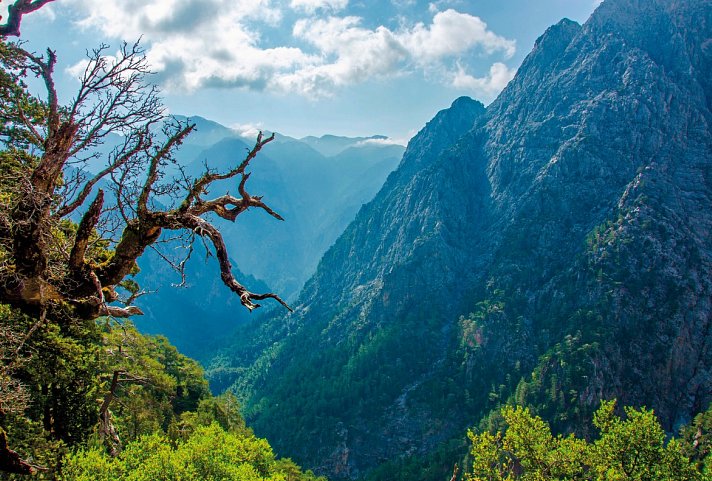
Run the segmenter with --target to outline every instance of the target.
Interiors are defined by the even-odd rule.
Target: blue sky
[[[49,46],[57,51],[60,62],[57,68],[58,85],[65,98],[71,97],[85,51],[103,42],[113,46],[141,37],[169,110],[176,114],[199,115],[248,132],[260,128],[294,136],[333,134],[353,136],[383,134],[403,143],[438,111],[463,94],[490,103],[512,77],[537,38],[548,26],[566,17],[583,23],[599,3],[595,0],[101,0],[58,0],[24,19],[21,36],[38,52]]]

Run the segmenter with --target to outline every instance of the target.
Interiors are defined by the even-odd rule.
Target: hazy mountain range
[[[309,137],[300,140],[277,134],[275,140],[264,148],[250,166],[252,175],[247,186],[250,193],[263,196],[266,203],[285,218],[280,222],[260,211],[249,210],[234,223],[216,220],[232,256],[236,272],[247,272],[238,276],[252,290],[258,292],[272,291],[287,299],[294,297],[304,283],[314,272],[319,259],[353,218],[362,204],[371,200],[401,158],[404,147],[390,143],[382,136],[352,138],[333,136]],[[181,282],[181,278],[160,255],[178,259],[183,252],[175,241],[156,246],[159,253],[151,249],[139,261],[140,272],[137,279],[143,289],[160,293],[139,298],[136,302],[146,315],[136,319],[137,326],[145,332],[165,334],[185,353],[199,357],[214,339],[222,337],[251,316],[220,280],[217,262],[208,256],[202,244],[196,241],[194,252],[187,264],[185,288],[172,286]],[[197,177],[208,167],[223,170],[242,160],[255,141],[231,129],[199,117],[191,117],[196,129],[177,152],[176,160],[188,176]],[[211,194],[218,195],[237,191],[237,182],[223,181],[212,187]],[[265,308],[274,307],[266,301]]]

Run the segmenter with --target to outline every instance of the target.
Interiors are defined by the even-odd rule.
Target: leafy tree
[[[83,346],[63,335],[56,324],[45,322],[26,340],[28,350],[45,349],[47,357],[31,356],[12,374],[32,401],[29,406],[19,405],[0,391],[0,399],[4,402],[0,425],[8,427],[9,437],[3,437],[1,443],[11,441],[14,451],[5,446],[18,465],[46,470],[39,473],[39,479],[258,479],[309,481],[317,478],[287,459],[277,460],[266,440],[256,438],[241,416],[239,403],[233,394],[211,397],[201,368],[196,362],[182,355],[161,336],[143,336],[127,321],[120,323],[101,319],[99,323],[87,320],[82,326],[94,325],[93,334],[100,340]],[[1,304],[2,326],[15,326],[26,331],[33,319]],[[102,408],[105,404],[108,423],[101,422]],[[37,384],[22,385],[25,378],[33,379]],[[9,479],[19,479],[10,473]]]
[[[195,480],[276,481],[322,481],[310,472],[302,472],[298,465],[287,459],[277,460],[268,443],[248,432],[238,433],[226,431],[216,423],[206,426],[199,426],[187,439],[173,442],[164,435],[156,434],[143,436],[128,445],[118,457],[110,457],[102,449],[92,448],[81,450],[67,458],[61,479],[80,481],[84,480],[151,481],[158,479],[169,481]]]
[[[546,423],[525,408],[508,406],[502,409],[502,415],[506,423],[505,432],[468,434],[472,443],[471,453],[473,457],[472,471],[466,474],[467,481],[560,480],[643,481],[691,481],[703,479],[701,474],[683,451],[679,442],[674,439],[665,444],[665,433],[651,410],[625,408],[625,419],[615,414],[615,401],[603,402],[595,415],[594,424],[601,434],[593,443],[573,436],[554,436]]]
[[[40,466],[50,468],[56,466],[64,453],[66,446],[84,441],[97,424],[97,407],[96,400],[99,395],[99,372],[100,337],[93,321],[80,321],[58,323],[50,322],[45,318],[35,319],[3,305],[0,309],[0,332],[23,332],[20,341],[3,361],[15,383],[21,386],[26,395],[27,403],[4,403],[0,415],[0,427],[6,435],[8,441],[5,452],[15,450],[33,461],[16,464],[6,471],[23,473],[32,472]]]
[[[203,399],[208,398],[210,394],[202,369],[197,362],[181,354],[162,336],[143,336],[130,323],[116,324],[108,322],[103,327],[102,382],[101,389],[105,393],[99,410],[100,424],[99,433],[102,439],[109,443],[114,453],[119,451],[121,444],[118,433],[128,440],[136,439],[140,435],[167,429],[183,412],[196,410]]]
[[[226,431],[233,433],[245,433],[249,431],[240,413],[240,405],[234,394],[229,391],[217,397],[208,397],[201,399],[196,410],[182,413],[178,425],[173,428],[173,438],[188,435],[194,431],[197,427],[210,425],[212,423],[217,423]]]
[[[681,431],[680,441],[683,452],[694,461],[698,469],[706,476],[705,480],[712,480],[712,404],[706,411],[701,413],[696,416],[691,424],[682,428]]]

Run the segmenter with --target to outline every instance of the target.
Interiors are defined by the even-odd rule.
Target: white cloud
[[[509,83],[516,73],[516,69],[509,69],[505,64],[497,62],[492,65],[487,75],[480,78],[468,74],[462,66],[458,64],[458,69],[453,76],[452,85],[457,88],[470,91],[474,93],[480,98],[488,102],[494,99],[505,86]]]
[[[77,79],[81,79],[84,73],[89,65],[89,59],[84,59],[73,65],[66,68],[65,71],[72,77]]]
[[[409,56],[393,33],[385,27],[379,27],[375,30],[361,28],[359,17],[331,17],[327,19],[303,19],[296,22],[293,31],[295,37],[304,40],[315,47],[328,60],[320,64],[306,67],[278,79],[278,83],[284,88],[290,90],[295,89],[307,95],[315,95],[330,87],[358,83],[370,78],[395,74]]]
[[[165,88],[175,91],[188,91],[208,87],[238,87],[296,93],[309,97],[318,97],[331,94],[338,88],[376,78],[387,78],[419,71],[440,77],[452,69],[453,63],[474,52],[511,56],[515,50],[515,42],[493,33],[480,18],[451,9],[436,12],[429,24],[404,25],[394,30],[385,27],[365,28],[361,17],[333,16],[335,12],[346,7],[349,0],[290,0],[289,5],[302,15],[293,24],[291,42],[281,45],[268,44],[261,33],[265,25],[278,26],[285,20],[279,6],[288,4],[274,0],[128,0],[117,1],[66,0],[85,14],[79,25],[100,30],[106,36],[131,41],[143,36],[149,61]],[[475,82],[482,79],[468,79],[464,71],[457,82]],[[497,81],[493,79],[482,88],[493,89]],[[72,71],[79,71],[83,65],[77,64]],[[323,16],[319,12],[330,12],[330,16]]]
[[[75,64],[65,68],[65,71],[71,76],[81,81],[89,71],[96,69],[97,65],[95,61],[91,61],[88,59],[83,59]],[[101,55],[100,64],[101,71],[105,72],[117,64],[122,56],[121,52],[117,51],[115,55],[105,54]],[[124,72],[120,75],[125,79],[130,76],[130,72]]]
[[[348,0],[290,0],[290,7],[297,10],[301,10],[309,13],[313,13],[320,9],[328,9],[334,11],[344,10],[348,4]]]
[[[515,43],[491,32],[483,21],[477,17],[452,10],[436,13],[431,25],[418,24],[413,27],[394,31],[382,26],[372,30],[363,28],[359,17],[330,17],[326,19],[313,18],[297,20],[293,30],[293,35],[317,48],[326,61],[299,70],[275,80],[284,90],[295,90],[309,96],[317,95],[334,87],[363,81],[370,78],[400,75],[406,69],[415,65],[424,70],[441,71],[443,62],[463,55],[473,48],[479,47],[487,53],[502,51],[507,58],[515,52]]]
[[[277,24],[283,18],[280,9],[274,6],[270,0],[152,0],[148,2],[144,0],[101,1],[91,0],[66,0],[88,14],[79,24],[83,26],[97,27],[104,33],[112,37],[133,40],[142,35],[162,35],[191,37],[200,44],[203,36],[212,37],[216,34],[229,34],[233,30],[245,30],[246,21],[260,21],[270,24]]]
[[[403,43],[413,55],[428,61],[461,54],[477,46],[489,54],[502,51],[508,59],[516,52],[516,42],[497,35],[487,28],[487,24],[478,17],[448,9],[443,12],[436,13],[430,26],[419,23],[414,28],[401,36]]]
[[[363,147],[371,145],[388,146],[393,145],[406,146],[408,139],[404,139],[387,137],[383,138],[379,137],[377,138],[370,138],[360,141],[355,144],[355,147]]]
[[[41,9],[33,13],[39,17],[44,17],[47,21],[51,22],[55,21],[57,16],[53,4],[46,4]],[[2,18],[6,18],[4,14]]]
[[[255,139],[261,131],[265,131],[263,124],[259,123],[255,124],[242,124],[238,123],[230,126],[231,129],[238,133],[243,138]]]
[[[291,71],[318,60],[294,47],[261,48],[259,35],[253,28],[257,22],[278,23],[282,13],[268,0],[155,0],[148,2],[141,0],[125,0],[121,2],[86,0],[70,0],[88,14],[79,25],[100,29],[105,35],[115,38],[133,40],[143,36],[145,44],[149,46],[147,54],[150,63],[168,89],[188,91],[207,86],[244,86],[259,89],[265,88],[268,79],[282,71]]]

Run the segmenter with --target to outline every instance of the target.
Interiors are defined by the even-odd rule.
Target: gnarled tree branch
[[[0,26],[0,37],[16,36],[20,36],[20,26],[22,18],[24,15],[35,11],[54,0],[18,0],[13,5],[8,6],[8,18],[6,23]]]
[[[155,88],[143,83],[148,71],[143,50],[137,44],[123,44],[117,59],[109,60],[102,53],[109,47],[103,46],[91,52],[88,65],[81,79],[79,92],[68,108],[59,107],[53,78],[56,56],[50,49],[45,56],[38,56],[9,43],[7,52],[0,52],[0,62],[18,78],[31,72],[43,79],[47,92],[46,101],[35,101],[40,107],[32,118],[24,111],[25,99],[33,98],[22,83],[13,96],[0,94],[4,125],[21,127],[40,153],[36,162],[26,172],[10,217],[9,234],[10,245],[1,246],[11,253],[16,267],[5,279],[0,273],[0,296],[26,312],[47,307],[48,303],[67,303],[75,307],[75,316],[90,319],[100,316],[126,317],[142,314],[136,306],[119,307],[110,304],[117,299],[116,288],[136,267],[136,262],[146,249],[158,241],[164,230],[186,231],[208,240],[215,250],[222,282],[240,297],[241,303],[251,311],[259,306],[258,300],[273,299],[289,309],[283,300],[273,293],[253,293],[234,278],[227,248],[220,232],[208,219],[210,214],[232,222],[248,208],[259,208],[278,220],[283,219],[260,198],[247,192],[248,167],[264,146],[274,139],[274,134],[266,137],[260,132],[254,145],[234,168],[221,173],[210,169],[196,179],[184,178],[184,185],[163,177],[165,168],[173,159],[173,153],[194,129],[193,124],[170,120],[166,122],[162,133],[156,132],[155,125],[164,116]],[[68,254],[49,255],[62,250],[55,243],[63,219],[82,208],[104,178],[116,182],[116,203],[124,227],[112,253],[102,255],[102,259],[92,259],[88,248],[90,240],[106,211],[103,190],[99,189],[96,198],[84,213]],[[111,152],[107,166],[92,176],[69,167],[96,158],[97,154],[86,150],[102,143],[111,132],[124,136],[125,141]],[[236,196],[229,193],[205,199],[217,182],[236,179]],[[84,161],[75,158],[80,152],[87,152]]]
[[[34,474],[38,471],[47,471],[47,469],[43,467],[35,465],[25,460],[16,452],[8,447],[6,432],[0,428],[0,471],[17,474]]]
[[[148,136],[147,126],[144,130],[138,131],[128,138],[120,150],[115,155],[114,159],[109,166],[105,168],[84,184],[76,198],[66,204],[57,210],[54,216],[58,218],[64,217],[75,211],[78,207],[82,205],[96,184],[105,177],[123,166],[139,153],[146,149],[151,145]],[[131,144],[132,140],[135,143]]]
[[[216,251],[216,255],[219,263],[222,282],[239,296],[242,304],[251,311],[261,306],[253,302],[270,298],[275,300],[281,304],[291,312],[292,310],[280,297],[273,293],[261,294],[256,294],[249,291],[237,281],[232,273],[232,267],[229,258],[228,252],[221,234],[213,225],[200,217],[190,214],[180,215],[179,222],[181,226],[192,228],[196,234],[206,237],[210,240]]]
[[[208,172],[199,178],[188,191],[185,198],[178,208],[168,211],[150,211],[147,204],[153,186],[156,181],[160,157],[154,156],[138,200],[137,217],[126,228],[111,260],[98,274],[103,284],[114,284],[127,275],[133,267],[135,259],[150,245],[156,241],[163,229],[176,230],[187,229],[200,236],[208,238],[215,249],[223,283],[240,297],[241,303],[251,311],[261,306],[253,301],[272,299],[277,301],[291,311],[290,307],[277,295],[272,293],[262,294],[252,293],[236,280],[233,274],[227,247],[218,229],[200,216],[211,212],[226,220],[234,221],[238,215],[249,207],[257,207],[266,211],[279,220],[284,220],[263,202],[260,197],[250,196],[245,189],[245,183],[249,176],[245,171],[249,163],[264,146],[274,139],[274,134],[265,139],[260,132],[255,145],[248,153],[245,159],[235,168],[226,173],[222,174]],[[209,201],[202,201],[200,197],[214,181],[228,179],[239,175],[242,176],[239,186],[242,198],[238,199],[228,194]],[[168,142],[178,144],[189,132],[192,125],[178,131]],[[160,155],[167,155],[167,151],[162,150]]]
[[[93,230],[98,222],[101,214],[104,200],[104,192],[100,188],[96,197],[83,217],[78,227],[74,245],[70,253],[68,264],[70,270],[77,270],[85,265],[85,261],[84,256],[89,243],[89,239]]]

